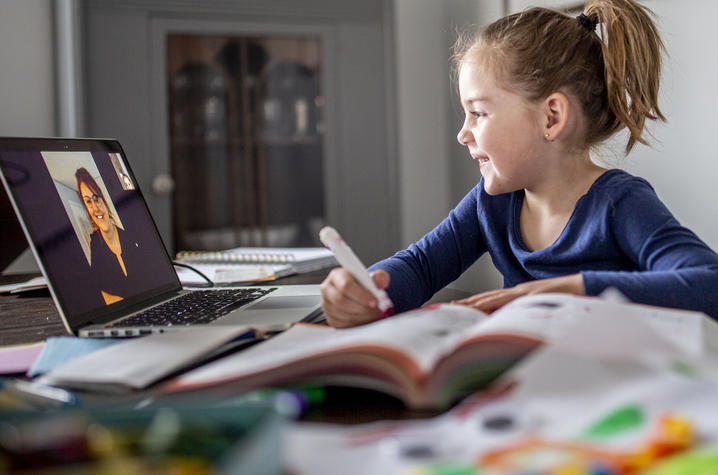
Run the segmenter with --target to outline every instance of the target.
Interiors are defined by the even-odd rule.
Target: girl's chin
[[[487,194],[492,196],[500,194],[501,192],[493,190],[485,185],[484,188],[484,190]]]
[[[483,187],[485,192],[490,195],[496,195],[501,194],[507,192],[502,187],[498,185],[490,178],[484,177],[484,182]]]

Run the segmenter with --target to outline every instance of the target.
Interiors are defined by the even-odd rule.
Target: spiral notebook
[[[338,265],[332,252],[324,247],[282,248],[250,247],[240,247],[221,251],[180,251],[176,257],[178,261],[196,266],[206,266],[205,270],[229,274],[243,273],[247,274],[246,281],[257,280],[269,280],[289,275],[305,273]]]

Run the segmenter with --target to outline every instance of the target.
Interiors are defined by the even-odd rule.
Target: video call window
[[[41,154],[76,235],[79,241],[89,265],[92,265],[91,246],[91,234],[98,229],[98,222],[102,224],[103,220],[124,230],[124,226],[111,199],[108,191],[90,152],[45,151]],[[126,176],[129,184],[132,185],[126,170],[123,165],[115,167],[120,184],[126,189],[122,176]],[[88,190],[83,200],[81,193],[79,181],[84,181]],[[117,162],[122,163],[114,153],[113,165]],[[105,214],[99,214],[104,208]],[[77,180],[79,174],[82,180]],[[96,188],[93,192],[90,188]]]

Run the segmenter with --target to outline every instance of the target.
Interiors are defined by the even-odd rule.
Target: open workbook
[[[707,341],[715,343],[716,323],[701,313],[611,302],[593,298],[556,294],[543,294],[520,298],[489,316],[464,306],[447,304],[419,309],[358,327],[340,330],[324,326],[298,324],[272,339],[189,372],[169,382],[163,389],[170,392],[202,389],[231,393],[266,386],[316,383],[363,387],[385,392],[403,400],[407,406],[417,408],[445,408],[466,395],[485,387],[515,363],[543,343],[553,341],[587,317],[600,319],[601,315],[621,313],[644,321],[673,346],[688,354],[697,354],[703,351]]]

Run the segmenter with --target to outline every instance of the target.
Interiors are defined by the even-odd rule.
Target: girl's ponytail
[[[629,130],[630,135],[626,148],[626,153],[630,151],[636,142],[647,144],[642,135],[646,120],[666,120],[658,105],[658,97],[661,69],[663,44],[656,27],[651,18],[652,12],[647,8],[631,0],[592,0],[585,6],[584,15],[591,21],[599,25],[601,35],[608,105],[617,120]]]

